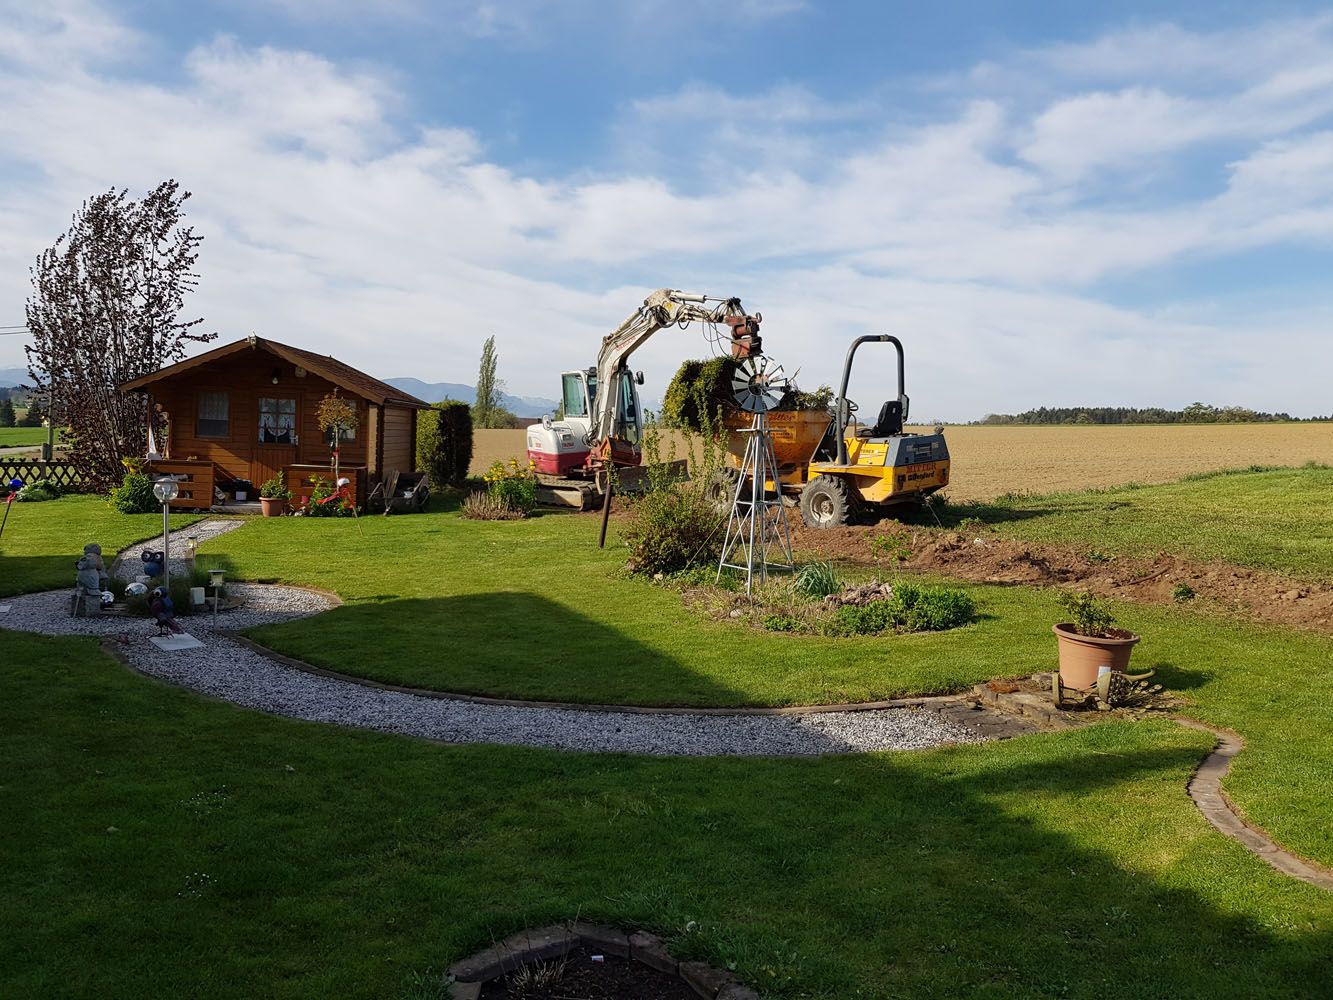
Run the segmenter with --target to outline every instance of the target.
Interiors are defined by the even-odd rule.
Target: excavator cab
[[[800,500],[803,521],[812,528],[826,528],[848,524],[862,507],[917,502],[948,484],[951,459],[941,429],[932,434],[912,434],[904,431],[911,401],[905,392],[905,367],[902,343],[890,334],[858,337],[848,349],[839,394],[835,400],[833,421],[810,461]],[[862,343],[893,343],[897,354],[897,396],[881,404],[875,424],[864,426],[854,419],[857,408],[847,395],[853,361]]]

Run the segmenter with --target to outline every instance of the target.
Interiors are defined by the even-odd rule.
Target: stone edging
[[[556,925],[517,932],[494,945],[452,964],[446,972],[445,981],[450,987],[451,1000],[478,1000],[484,984],[526,964],[558,958],[581,946],[637,961],[661,972],[679,977],[703,1000],[759,1000],[759,994],[740,983],[732,973],[695,961],[681,962],[672,956],[661,938],[643,931],[628,934],[615,928],[575,921],[565,925]]]
[[[1213,727],[1194,720],[1178,717],[1174,721],[1187,728],[1213,735],[1217,741],[1216,746],[1200,764],[1186,786],[1190,797],[1207,821],[1221,833],[1238,841],[1249,851],[1280,872],[1322,889],[1333,891],[1333,872],[1300,858],[1278,846],[1265,831],[1245,821],[1221,788],[1220,781],[1229,771],[1232,759],[1244,748],[1244,739],[1233,731]]]

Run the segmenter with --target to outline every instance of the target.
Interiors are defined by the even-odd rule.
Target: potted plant
[[[1088,689],[1097,683],[1099,669],[1105,665],[1114,671],[1126,671],[1135,645],[1141,638],[1135,633],[1115,627],[1115,620],[1106,603],[1087,591],[1061,594],[1060,602],[1072,621],[1053,625],[1058,642],[1060,680],[1066,687]]]
[[[278,470],[271,478],[264,482],[260,488],[260,499],[263,516],[268,517],[280,516],[285,513],[291,494],[286,485],[284,470]]]

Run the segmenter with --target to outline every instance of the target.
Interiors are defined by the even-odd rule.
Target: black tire
[[[810,528],[822,529],[846,525],[855,517],[856,501],[851,489],[845,480],[834,476],[819,475],[803,488],[800,499],[800,507],[803,522]]]
[[[720,513],[726,513],[731,510],[740,474],[738,469],[725,467],[715,471],[711,474],[705,491],[708,499]]]

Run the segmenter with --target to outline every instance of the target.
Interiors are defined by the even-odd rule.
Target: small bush
[[[842,585],[831,563],[825,562],[815,562],[802,567],[793,581],[793,590],[798,594],[807,598],[820,599],[838,592]]]
[[[61,490],[56,484],[47,479],[41,479],[27,484],[18,491],[15,498],[16,502],[43,502],[58,499],[61,495]]]
[[[469,494],[464,498],[460,507],[460,513],[463,518],[473,520],[516,520],[524,518],[523,514],[498,501],[488,492],[475,492]]]
[[[1091,637],[1108,637],[1116,622],[1106,602],[1096,597],[1091,592],[1085,591],[1078,593],[1062,593],[1059,598],[1060,605],[1069,614],[1075,633]]]
[[[716,565],[696,565],[671,574],[672,581],[683,586],[696,587],[714,587],[728,591],[735,591],[739,589],[743,581],[734,571],[725,568],[719,577]]]
[[[872,601],[862,605],[842,605],[824,622],[824,634],[836,637],[876,634],[892,629],[907,632],[941,631],[967,624],[975,615],[975,604],[965,592],[954,588],[926,586],[906,582],[896,585],[890,598]]]
[[[126,514],[148,513],[160,509],[160,504],[153,492],[153,481],[145,472],[131,471],[125,475],[121,485],[112,489],[110,496],[110,503],[116,510]]]
[[[1191,600],[1197,596],[1196,591],[1188,583],[1179,583],[1173,588],[1172,597],[1177,602],[1183,602]]]
[[[805,630],[801,620],[794,616],[786,614],[769,614],[762,619],[763,626],[766,630],[782,632],[797,632]]]
[[[911,534],[905,527],[889,529],[886,534],[877,535],[868,541],[872,557],[877,564],[882,560],[888,561],[896,567],[897,563],[908,561],[912,555]]]
[[[525,517],[533,511],[537,502],[537,480],[532,461],[523,466],[515,458],[506,463],[496,461],[484,477],[490,498],[497,504],[514,512],[520,517]]]
[[[275,499],[290,499],[292,495],[286,484],[285,471],[280,469],[260,486],[259,493],[260,498]]]
[[[622,537],[630,551],[629,568],[632,572],[650,575],[678,573],[696,567],[716,566],[720,553],[727,513],[719,512],[703,491],[691,483],[671,482],[659,488],[651,489],[630,502],[629,524],[622,530]]]
[[[904,582],[895,586],[890,603],[896,605],[896,623],[910,631],[941,631],[960,626],[971,621],[975,615],[975,604],[971,597],[963,591],[955,588],[925,586]]]

